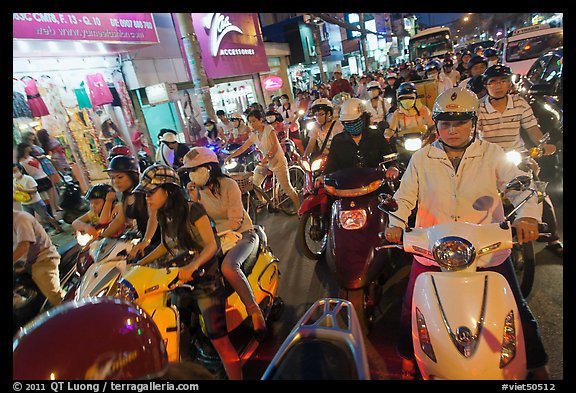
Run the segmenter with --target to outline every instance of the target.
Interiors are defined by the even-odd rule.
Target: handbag
[[[13,191],[13,200],[17,201],[18,202],[27,202],[31,200],[31,196],[27,193],[23,191],[17,190],[15,191]]]
[[[238,241],[242,239],[242,234],[238,232],[231,230],[227,230],[222,232],[218,233],[220,240],[222,251],[225,254],[236,245]]]

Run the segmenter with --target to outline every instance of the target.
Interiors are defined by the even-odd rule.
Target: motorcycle
[[[263,374],[260,380],[370,380],[370,372],[364,340],[358,319],[352,304],[346,300],[335,298],[325,298],[316,301],[300,319],[286,338]]]
[[[59,186],[59,189],[61,198],[60,205],[63,210],[62,218],[66,223],[71,224],[74,220],[87,212],[90,207],[89,202],[84,199],[78,182],[73,179],[70,175],[64,174],[59,171],[60,176],[62,180]]]
[[[323,155],[318,157],[308,159],[304,159],[301,163],[305,173],[305,181],[303,189],[303,200],[299,209],[298,214],[300,217],[297,235],[297,243],[300,251],[307,257],[314,260],[318,260],[325,253],[330,223],[329,199],[324,187],[318,188],[314,186],[315,179],[322,174],[326,163],[327,156]]]
[[[13,333],[14,333],[37,315],[49,309],[50,305],[43,294],[40,291],[34,282],[30,273],[25,271],[23,272],[13,272]],[[71,241],[56,249],[61,257],[59,266],[60,284],[62,289],[66,294],[77,283],[76,272],[76,263],[77,257],[80,251],[80,247],[75,241]]]
[[[384,240],[379,235],[387,225],[388,217],[378,209],[378,191],[390,187],[385,180],[385,170],[384,163],[395,160],[397,155],[393,153],[385,157],[379,168],[347,168],[325,176],[325,189],[328,194],[337,198],[332,205],[330,225],[325,253],[327,264],[334,273],[340,290],[338,297],[348,300],[353,304],[364,333],[368,333],[373,324],[376,308],[383,293],[394,285],[402,274],[403,255],[395,256],[387,250],[379,251],[378,247]]]
[[[137,231],[129,231],[116,238],[108,237],[93,242],[88,245],[86,240],[91,239],[90,235],[77,234],[78,243],[84,247],[77,259],[76,267],[77,283],[65,296],[65,301],[76,300],[86,297],[91,297],[114,296],[117,290],[116,285],[128,268],[127,262],[128,256],[133,247],[140,241],[140,233]]]
[[[395,149],[398,154],[398,160],[399,169],[404,172],[413,153],[423,147],[431,143],[435,140],[435,134],[430,132],[430,131],[426,125],[422,125],[421,127],[409,128],[401,130],[396,130],[393,135],[390,135],[390,140],[391,146]]]
[[[512,260],[517,277],[523,296],[527,297],[530,293],[532,289],[535,277],[535,265],[536,255],[534,242],[528,242],[520,245],[515,243],[512,249]],[[546,133],[540,141],[538,146],[520,151],[516,150],[511,150],[506,153],[506,157],[521,169],[538,179],[538,175],[536,168],[533,164],[533,159],[543,157],[543,150],[540,145],[548,142],[550,134]],[[545,190],[548,182],[536,181],[534,183],[538,190],[538,203],[542,203],[546,197]],[[504,207],[504,211],[508,214],[514,207],[507,198],[505,193],[501,193],[501,197]],[[514,219],[513,214],[510,218]]]
[[[201,315],[193,315],[181,319],[181,315],[188,307],[179,310],[171,301],[172,291],[183,291],[188,292],[201,282],[207,268],[198,269],[190,284],[182,284],[178,279],[178,268],[172,266],[184,258],[190,258],[191,254],[183,253],[170,260],[162,263],[165,268],[154,268],[143,266],[134,266],[126,272],[119,282],[117,293],[117,297],[134,302],[145,310],[158,326],[164,340],[170,362],[178,362],[188,348],[181,346],[181,333],[186,332],[182,325],[192,328],[197,327],[196,334],[192,336],[191,357],[202,363],[210,370],[221,370],[221,363],[218,355],[206,335],[203,319]],[[259,237],[250,255],[242,264],[242,269],[253,290],[256,301],[260,306],[267,321],[277,318],[283,310],[284,302],[277,294],[279,272],[278,259],[273,255],[262,227],[256,225],[255,229]],[[238,295],[224,279],[226,297],[226,321],[230,339],[236,348],[240,358],[243,363],[252,355],[259,345],[259,341],[254,335],[251,323],[251,319]],[[193,322],[197,317],[198,323]],[[187,345],[187,340],[182,340]]]
[[[527,372],[523,330],[515,298],[506,279],[501,274],[490,271],[476,271],[482,260],[492,252],[513,248],[513,233],[508,214],[501,223],[475,224],[464,222],[448,222],[425,228],[412,228],[404,221],[405,229],[402,244],[380,245],[381,249],[398,248],[406,252],[434,259],[441,268],[441,272],[425,272],[419,275],[415,282],[412,306],[412,337],[416,361],[423,379],[525,379]],[[507,190],[531,191],[518,206],[523,204],[537,193],[537,189],[529,188],[530,177],[520,176],[507,184]],[[380,194],[379,210],[397,218],[393,213],[398,207],[397,202],[389,195]]]

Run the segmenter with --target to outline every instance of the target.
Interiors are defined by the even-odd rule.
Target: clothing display
[[[74,93],[75,93],[79,108],[80,109],[88,108],[92,108],[92,104],[91,103],[87,93],[84,87],[84,82],[82,82],[80,88],[76,89],[74,89]]]
[[[32,113],[27,101],[25,89],[26,85],[20,80],[13,78],[13,118],[24,117],[33,117]]]
[[[90,95],[90,100],[94,107],[106,104],[109,104],[113,102],[113,98],[112,94],[105,81],[104,76],[100,73],[95,73],[86,75],[86,79]]]
[[[26,76],[20,79],[25,83],[25,91],[27,96],[28,102],[31,112],[34,117],[39,117],[44,116],[49,114],[49,111],[43,99],[38,90],[35,78]]]
[[[112,78],[114,82],[115,87],[120,96],[123,111],[127,126],[130,127],[134,125],[135,115],[131,100],[127,89],[121,73],[116,71],[112,73]]]

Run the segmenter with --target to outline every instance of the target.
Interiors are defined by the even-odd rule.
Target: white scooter
[[[140,232],[130,231],[117,238],[104,238],[87,244],[92,239],[90,235],[77,234],[77,240],[80,245],[85,247],[85,250],[79,255],[77,263],[77,273],[81,277],[77,286],[64,300],[78,300],[85,297],[116,296],[116,284],[127,270],[127,262],[128,256],[133,247],[140,241]]]
[[[463,222],[444,223],[426,228],[409,228],[406,222],[402,220],[406,226],[403,237],[403,244],[385,245],[381,248],[397,247],[407,252],[433,259],[441,268],[441,272],[426,272],[419,275],[415,282],[412,306],[412,337],[415,357],[423,379],[496,379],[525,379],[527,374],[524,336],[517,304],[506,278],[499,273],[486,271],[476,271],[484,258],[489,258],[491,253],[512,248],[514,243],[512,229],[508,219],[518,208],[537,193],[536,189],[529,188],[531,177],[521,176],[507,184],[507,190],[531,191],[511,213],[506,216],[503,222],[480,225]],[[398,205],[390,195],[381,194],[380,209],[393,217]]]

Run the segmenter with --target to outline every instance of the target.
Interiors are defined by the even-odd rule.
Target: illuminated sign
[[[274,91],[280,89],[283,85],[283,79],[277,76],[270,76],[266,78],[262,81],[262,82],[264,89],[268,91]]]

